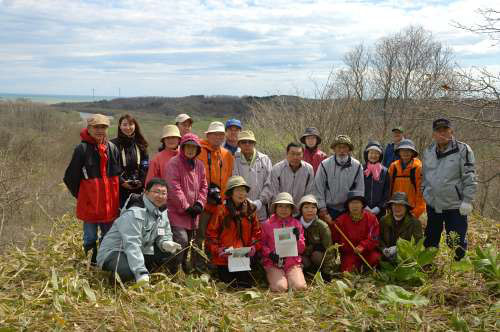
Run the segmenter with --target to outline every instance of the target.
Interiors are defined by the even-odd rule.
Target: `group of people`
[[[203,140],[192,132],[193,119],[187,114],[178,114],[174,124],[164,126],[158,153],[149,161],[148,145],[135,118],[128,114],[119,118],[117,138],[109,140],[106,134],[111,121],[105,115],[95,114],[87,120],[87,127],[81,130],[81,143],[77,145],[63,180],[77,201],[76,214],[83,222],[83,246],[90,262],[124,281],[149,282],[149,274],[159,267],[167,267],[173,274],[181,267],[186,272],[214,270],[221,281],[240,287],[251,287],[254,282],[249,270],[232,271],[228,265],[234,249],[244,248],[253,270],[259,262],[264,269],[271,291],[282,292],[290,288],[300,290],[306,288],[304,272],[320,273],[328,280],[337,268],[334,244],[338,244],[340,256],[340,271],[354,271],[364,267],[375,269],[381,259],[393,262],[397,256],[397,242],[399,238],[420,240],[423,236],[425,247],[438,247],[444,224],[449,245],[456,246],[455,259],[464,257],[467,247],[467,217],[471,212],[477,185],[473,152],[469,146],[455,139],[451,121],[443,118],[433,121],[433,143],[420,154],[412,140],[404,137],[403,128],[397,127],[392,130],[394,141],[385,148],[378,141],[371,141],[365,146],[362,163],[353,157],[354,145],[348,135],[338,135],[330,146],[333,153],[330,157],[320,149],[321,135],[317,128],[306,128],[298,143],[292,142],[286,148],[285,158],[273,165],[270,158],[256,149],[257,141],[253,131],[243,129],[241,121],[232,118],[224,124],[217,121],[210,123]],[[285,228],[290,230],[296,247],[293,254],[282,254],[276,233]],[[458,233],[458,243],[451,244],[450,232]]]

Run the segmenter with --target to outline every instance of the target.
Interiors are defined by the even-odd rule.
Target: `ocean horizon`
[[[54,95],[32,94],[10,93],[4,93],[0,92],[0,101],[4,100],[15,101],[20,99],[29,100],[33,102],[52,104],[67,102],[89,102],[103,100],[109,100],[121,97],[117,96],[106,96],[66,95]]]

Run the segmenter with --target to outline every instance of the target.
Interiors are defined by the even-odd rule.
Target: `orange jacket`
[[[212,263],[216,265],[227,265],[227,257],[219,257],[219,250],[231,247],[235,248],[248,247],[255,245],[256,251],[260,250],[261,229],[255,211],[249,216],[245,216],[241,217],[241,234],[238,233],[237,221],[230,216],[230,212],[225,204],[218,207],[217,213],[210,221],[207,228],[207,247],[212,256]]]
[[[422,168],[422,163],[417,157],[412,160],[403,171],[401,160],[397,160],[391,163],[389,170],[389,174],[391,178],[391,189],[390,191],[391,197],[394,192],[405,192],[408,196],[409,203],[413,206],[412,214],[418,218],[422,213],[426,211],[426,204],[424,200],[423,195],[420,189],[421,188],[422,174],[421,176]]]
[[[222,147],[215,149],[214,150],[207,140],[201,140],[201,152],[197,158],[203,162],[208,185],[210,188],[210,183],[216,184],[220,188],[222,197],[224,197],[227,181],[232,175],[234,159],[231,152]],[[206,210],[212,214],[216,212],[215,206],[206,203]],[[211,158],[211,164],[209,167],[208,158],[209,151]]]

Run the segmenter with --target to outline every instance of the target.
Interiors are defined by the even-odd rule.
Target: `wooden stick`
[[[374,272],[376,272],[375,270],[367,261],[362,255],[362,254],[358,252],[352,243],[347,237],[341,230],[334,221],[333,224],[334,226],[337,230],[349,244],[351,246],[355,253],[359,254],[358,255],[367,266]]]

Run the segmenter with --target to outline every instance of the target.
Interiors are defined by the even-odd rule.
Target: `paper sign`
[[[293,232],[293,227],[286,227],[284,228],[278,228],[274,229],[274,237],[276,250],[276,254],[280,256],[280,258],[287,257],[294,257],[298,256],[297,241],[294,233]]]
[[[232,256],[228,256],[228,268],[229,272],[251,271],[250,262],[250,258],[248,257],[238,257],[231,255]]]

